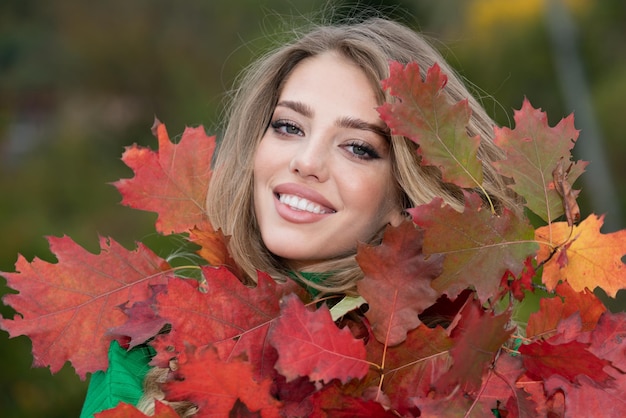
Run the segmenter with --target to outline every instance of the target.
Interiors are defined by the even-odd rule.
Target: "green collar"
[[[312,283],[319,284],[323,283],[330,275],[330,273],[306,272],[298,272],[299,276],[300,275],[308,281]],[[289,276],[307,290],[307,292],[313,297],[319,295],[320,291],[308,285],[308,283],[304,283],[294,272],[290,272]]]

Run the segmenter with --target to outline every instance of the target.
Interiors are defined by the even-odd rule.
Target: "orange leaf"
[[[270,378],[257,381],[253,378],[253,368],[251,364],[238,358],[228,362],[221,361],[217,353],[211,348],[199,350],[188,349],[185,362],[179,363],[175,379],[165,385],[166,400],[175,401],[188,400],[199,406],[197,417],[228,417],[239,400],[251,412],[259,411],[262,418],[279,417],[279,410],[280,402],[273,398],[270,393],[272,384]]]
[[[225,236],[221,230],[214,231],[212,230],[201,230],[194,227],[190,232],[190,240],[201,247],[197,253],[211,265],[217,267],[222,266],[226,267],[241,280],[245,276],[228,251],[228,245],[229,237]]]
[[[566,222],[559,222],[537,229],[536,234],[537,241],[542,242],[538,256],[539,263],[545,261],[542,280],[549,290],[553,290],[560,280],[567,280],[574,290],[579,292],[587,288],[592,290],[596,287],[601,287],[610,297],[615,297],[618,290],[626,287],[626,270],[622,258],[626,253],[626,229],[613,233],[603,234],[599,231],[603,223],[603,216],[598,217],[592,214],[578,225],[570,228]],[[555,254],[550,257],[554,248]]]
[[[544,337],[556,332],[558,323],[576,313],[580,314],[582,330],[589,331],[595,328],[600,317],[607,309],[598,298],[588,290],[584,290],[579,292],[574,291],[568,283],[561,283],[556,288],[557,297],[551,298],[542,298],[540,301],[540,307],[539,311],[532,313],[529,318],[526,330],[526,336],[529,338],[540,336]]]
[[[133,208],[157,213],[156,230],[164,234],[186,232],[196,226],[202,229],[210,230],[205,210],[205,202],[211,174],[210,166],[215,146],[215,138],[207,136],[202,127],[185,129],[179,144],[173,144],[169,139],[165,125],[156,120],[153,130],[158,135],[159,151],[155,152],[147,148],[135,145],[126,149],[122,159],[134,172],[135,178],[118,180],[114,184],[122,195],[122,203]]]
[[[6,295],[2,300],[22,315],[13,319],[0,319],[0,326],[13,337],[17,335],[28,335],[33,342],[34,366],[50,366],[52,373],[57,372],[69,359],[81,378],[85,378],[86,373],[107,369],[108,364],[107,355],[111,336],[107,335],[112,328],[121,326],[128,319],[119,307],[125,303],[131,304],[150,298],[150,285],[166,283],[165,272],[170,266],[141,243],[133,253],[111,239],[100,238],[101,253],[96,255],[88,252],[66,237],[61,238],[49,237],[51,251],[57,256],[58,263],[52,264],[37,259],[30,263],[20,256],[16,264],[17,273],[3,273],[9,286],[21,293]]]

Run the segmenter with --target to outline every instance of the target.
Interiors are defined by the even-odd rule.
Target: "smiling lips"
[[[304,211],[316,214],[322,214],[333,213],[334,211],[328,208],[323,207],[320,205],[310,201],[306,199],[295,195],[285,194],[279,194],[278,196],[279,202],[288,206],[292,209],[300,211]]]

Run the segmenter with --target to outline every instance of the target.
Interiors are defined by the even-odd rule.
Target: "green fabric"
[[[128,351],[119,346],[114,340],[109,347],[109,366],[106,372],[100,371],[93,374],[90,381],[87,394],[80,417],[89,418],[98,412],[115,407],[120,402],[136,405],[143,394],[143,379],[150,368],[149,363],[155,352],[148,346],[138,346]]]
[[[321,284],[326,278],[330,276],[330,273],[307,272],[298,272],[301,276],[310,282],[317,284]],[[311,287],[305,283],[303,283],[299,277],[294,273],[290,273],[291,278],[304,287],[311,296],[315,297],[321,292],[316,289]]]

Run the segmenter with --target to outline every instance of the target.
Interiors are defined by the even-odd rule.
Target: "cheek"
[[[342,182],[346,200],[353,202],[353,205],[373,220],[387,218],[388,213],[395,210],[400,211],[398,201],[395,184],[388,169],[383,170],[378,170],[374,173],[370,173],[344,177]]]
[[[254,155],[253,162],[253,173],[255,180],[259,177],[264,175],[275,160],[271,155],[275,155],[275,150],[272,149],[270,142],[262,139],[258,145]]]

